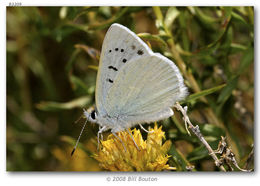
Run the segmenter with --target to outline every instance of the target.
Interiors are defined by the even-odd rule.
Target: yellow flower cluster
[[[121,131],[118,135],[122,140],[126,148],[126,152],[121,142],[111,133],[106,141],[101,141],[103,147],[93,157],[99,162],[101,167],[107,170],[114,171],[160,171],[164,170],[171,169],[167,163],[169,157],[170,157],[167,153],[170,148],[171,144],[171,140],[167,140],[163,145],[162,141],[165,137],[164,133],[161,128],[158,128],[157,125],[152,129],[149,130],[154,132],[148,133],[147,140],[143,140],[140,130],[134,129],[131,131],[134,139],[136,142],[140,150],[138,150],[133,141],[131,137],[127,131]]]

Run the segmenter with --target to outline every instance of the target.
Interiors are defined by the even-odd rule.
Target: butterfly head
[[[96,123],[97,121],[97,115],[96,108],[92,107],[91,106],[88,110],[84,110],[84,114],[87,120],[93,123]]]

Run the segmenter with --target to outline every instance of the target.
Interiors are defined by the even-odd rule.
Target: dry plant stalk
[[[191,130],[199,139],[207,149],[209,153],[210,156],[214,159],[215,163],[216,166],[220,168],[220,170],[226,172],[226,170],[222,164],[222,162],[220,161],[211,147],[207,142],[201,133],[198,125],[195,126],[191,123],[187,114],[187,106],[184,107],[184,108],[177,102],[174,106],[176,109],[182,113],[184,122],[185,122],[185,126],[188,132],[188,128],[191,129]],[[188,133],[190,134],[189,131]]]
[[[216,154],[220,154],[220,161],[222,164],[226,164],[228,166],[229,170],[233,171],[232,164],[239,170],[243,172],[251,172],[252,170],[253,169],[248,170],[240,168],[235,158],[235,154],[232,151],[231,147],[228,147],[226,140],[226,137],[221,136],[221,140],[218,145],[218,149],[214,151]]]

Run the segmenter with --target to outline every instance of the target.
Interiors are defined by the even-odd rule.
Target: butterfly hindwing
[[[110,117],[120,118],[130,125],[143,122],[151,122],[166,118],[174,114],[170,108],[178,101],[187,95],[187,91],[183,83],[183,79],[178,69],[173,62],[161,55],[150,52],[148,55],[131,61],[119,70],[114,80],[113,85],[108,92],[106,97],[107,103],[103,106],[106,108],[107,112]]]

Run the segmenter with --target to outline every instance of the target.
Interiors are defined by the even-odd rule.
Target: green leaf
[[[188,154],[187,158],[189,159],[187,160],[191,162],[203,159],[208,156],[208,152],[206,148],[204,148],[206,147],[202,145],[199,147],[195,148],[192,152]]]
[[[67,27],[65,26],[70,27],[71,27],[77,30],[80,30],[88,33],[89,31],[88,26],[87,25],[79,24],[72,22],[68,22],[62,26]]]
[[[170,7],[167,11],[164,22],[166,27],[171,28],[174,21],[179,15],[180,13],[177,9],[176,7]]]
[[[233,76],[228,82],[226,87],[222,90],[219,96],[217,101],[218,103],[222,103],[226,102],[228,98],[229,98],[232,93],[232,92],[237,86],[239,75],[243,73],[253,61],[254,57],[254,49],[250,47],[249,49],[244,52],[244,56],[242,57],[238,72],[236,74],[238,75]]]
[[[252,6],[250,7],[246,7],[247,14],[249,19],[250,24],[252,24],[253,26],[254,22],[254,7]]]
[[[84,8],[81,10],[74,16],[73,21],[73,22],[77,22],[76,21],[80,16],[87,15],[90,11],[94,12],[98,12],[99,8],[100,7],[87,7],[85,8]]]
[[[108,27],[113,23],[120,19],[124,14],[126,14],[129,9],[129,7],[124,7],[126,8],[121,8],[114,16],[107,20],[103,22],[99,23],[92,24],[88,26],[87,27],[88,30],[100,30]]]
[[[247,49],[244,53],[243,57],[242,57],[238,72],[239,75],[243,73],[254,60],[254,49],[251,47]]]
[[[75,17],[73,22],[69,21],[64,25],[69,26],[70,26],[76,29],[81,30],[85,32],[89,32],[95,30],[101,30],[107,28],[113,23],[120,19],[124,14],[126,14],[129,9],[129,7],[124,7],[126,8],[121,8],[114,16],[107,20],[102,22],[99,22],[88,25],[86,25],[75,23],[76,21],[74,20],[78,19],[78,17],[87,13],[94,10],[98,11],[98,9],[97,8],[93,9],[94,8],[89,8],[83,11]]]
[[[111,17],[112,15],[111,13],[112,9],[111,11],[112,7],[106,6],[100,6],[98,12],[99,13],[103,15],[107,18]]]
[[[237,86],[239,75],[241,75],[248,67],[253,61],[254,57],[254,49],[250,47],[249,49],[244,52],[244,56],[242,57],[238,72],[236,74],[238,75],[234,75],[230,80],[229,79],[227,85],[221,92],[219,96],[217,101],[218,103],[222,103],[226,102],[228,98],[229,98],[232,93],[232,92]]]
[[[232,14],[232,18],[234,18],[234,19],[239,21],[247,25],[248,24],[246,20],[241,16],[235,12],[233,10],[231,16]]]
[[[68,7],[61,7],[59,13],[60,20],[61,19],[65,19],[67,15],[68,9]]]
[[[229,52],[230,46],[232,42],[233,38],[233,29],[230,25],[226,31],[226,32],[223,37],[221,41],[220,51],[221,50],[223,51],[223,55],[227,55],[229,54],[225,54]]]
[[[215,23],[219,20],[217,19],[212,16],[210,16],[203,12],[204,11],[200,10],[204,8],[194,7],[194,9],[196,13],[197,16],[201,22],[208,26],[208,25],[212,25],[212,23]]]
[[[173,156],[172,157],[173,162],[174,160],[174,166],[176,166],[177,170],[180,171],[186,171],[186,167],[190,164],[189,163],[183,154],[177,149],[176,149],[174,145],[171,145],[171,147],[169,151],[169,155]]]
[[[232,54],[243,51],[247,50],[247,46],[245,46],[241,44],[235,43],[231,43],[230,48],[231,46],[231,52],[230,53]]]
[[[157,42],[165,49],[167,47],[167,43],[159,36],[158,35],[154,35],[147,33],[141,33],[137,34],[140,38],[149,40]]]
[[[235,76],[228,81],[227,85],[221,92],[218,98],[217,102],[220,103],[226,102],[226,101],[230,96],[231,95],[233,90],[236,88],[238,79],[238,76],[237,75]]]
[[[226,135],[224,130],[221,128],[215,125],[211,124],[205,124],[203,125],[200,126],[201,133],[205,136],[203,137],[210,136],[211,136],[219,138],[220,136],[224,136]]]
[[[88,68],[93,69],[93,70],[98,71],[98,66],[94,65],[88,65]]]
[[[178,16],[179,25],[180,23],[180,28],[177,29],[180,30],[181,34],[181,41],[180,41],[182,46],[185,51],[190,51],[190,41],[191,43],[189,36],[188,31],[189,33],[190,27],[187,23],[189,20],[189,14],[188,16],[187,11],[183,11],[185,12],[181,12],[179,18]]]
[[[183,122],[181,119],[181,123],[175,115],[171,117],[171,118],[174,122],[176,126],[182,134],[186,134],[187,132],[183,124]]]
[[[208,151],[204,145],[202,145],[196,148],[190,153],[188,154],[187,159],[187,160],[191,162],[203,159],[207,157],[210,158],[209,152]],[[218,141],[219,140],[215,140],[217,141],[209,142],[207,143],[212,147],[213,151],[215,149],[217,149]]]
[[[38,104],[36,104],[36,108],[40,109],[38,110],[49,111],[54,111],[67,110],[75,108],[82,108],[91,102],[91,98],[88,96],[82,96],[84,97],[77,98],[68,102],[64,103],[55,102],[47,101],[43,101]]]
[[[198,49],[194,52],[194,55],[207,55],[212,53],[219,47],[220,43],[220,42],[225,35],[226,31],[227,33],[228,26],[230,22],[231,18],[232,8],[230,7],[224,7],[223,10],[223,17],[222,15],[221,23],[218,29],[218,35],[214,41],[207,45]]]
[[[80,49],[75,49],[72,54],[67,63],[65,68],[68,73],[71,69],[72,69],[74,61],[76,60],[76,58],[80,51]]]
[[[180,104],[187,103],[187,102],[191,102],[203,96],[205,96],[213,93],[217,91],[222,89],[222,88],[226,86],[226,84],[223,84],[212,88],[201,91],[202,92],[195,93],[189,96],[183,101],[180,102]]]
[[[171,40],[171,36],[166,34],[159,34],[158,36],[165,41],[169,40],[170,38]]]
[[[84,82],[79,78],[73,75],[71,75],[69,76],[70,80],[71,84],[72,84],[72,88],[75,90],[80,89],[87,93],[88,91],[88,89]]]

